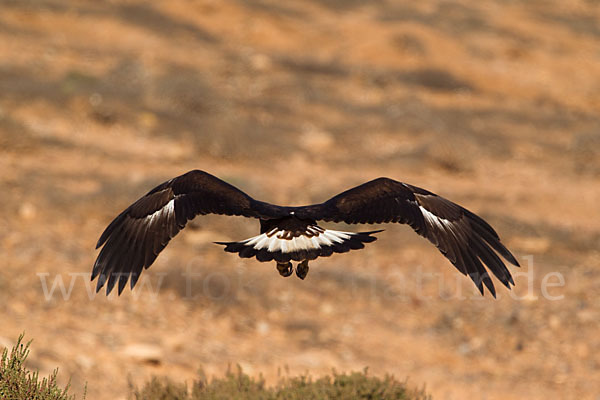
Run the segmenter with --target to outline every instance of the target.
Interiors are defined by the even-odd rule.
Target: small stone
[[[560,318],[556,316],[551,316],[549,319],[549,326],[553,329],[557,329],[561,324]]]
[[[300,145],[307,150],[316,153],[320,153],[326,150],[331,147],[334,143],[334,139],[332,135],[325,131],[321,130],[314,126],[310,125],[305,130],[299,137]]]
[[[334,307],[331,303],[327,302],[325,302],[320,305],[320,310],[322,314],[328,315],[332,314],[334,311]]]
[[[75,360],[79,367],[83,369],[84,370],[88,370],[93,367],[95,363],[93,359],[85,355],[81,354],[77,355]]]
[[[18,211],[19,216],[23,219],[28,220],[35,218],[37,211],[36,207],[33,204],[29,203],[23,203],[20,207]]]
[[[148,344],[132,344],[125,347],[123,354],[128,357],[140,362],[148,363],[157,365],[161,363],[162,357],[162,348],[156,345]]]
[[[268,334],[270,330],[270,326],[267,322],[263,321],[259,321],[256,326],[256,329],[259,334],[264,335]]]
[[[550,247],[551,243],[549,239],[541,237],[522,237],[514,241],[520,244],[519,245],[522,250],[526,252],[537,254],[546,252]]]
[[[270,58],[267,56],[263,54],[256,54],[251,57],[251,64],[254,69],[258,71],[263,71],[267,70],[271,67],[272,63]]]

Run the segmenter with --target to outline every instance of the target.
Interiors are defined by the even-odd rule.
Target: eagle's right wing
[[[514,282],[510,272],[496,252],[514,265],[520,265],[507,248],[503,245],[494,229],[480,217],[457,204],[424,189],[387,178],[378,178],[346,191],[323,203],[298,208],[296,214],[300,217],[353,224],[359,223],[365,224],[396,222],[410,225],[420,235],[428,239],[459,271],[472,279],[483,295],[483,283],[495,297],[495,289],[484,265],[509,289]]]
[[[118,279],[118,291],[120,295],[131,275],[131,289],[135,285],[143,269],[152,265],[158,255],[178,232],[185,227],[186,223],[198,215],[211,213],[259,218],[262,216],[253,207],[257,202],[239,189],[203,171],[194,170],[163,183],[153,189],[126,209],[109,224],[98,241],[96,248],[102,248],[95,262],[92,273],[92,280],[99,276],[96,289],[98,291],[108,282],[106,291],[108,296]]]

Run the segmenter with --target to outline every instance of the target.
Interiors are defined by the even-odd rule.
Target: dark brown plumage
[[[118,281],[119,295],[128,281],[134,287],[143,269],[149,267],[171,239],[192,219],[198,215],[210,214],[236,215],[260,219],[261,235],[238,242],[217,242],[225,246],[225,251],[238,253],[240,257],[255,257],[260,261],[275,260],[282,276],[289,276],[292,270],[291,261],[302,261],[296,272],[303,280],[308,270],[308,260],[361,248],[377,239],[372,234],[382,231],[361,232],[342,232],[321,228],[315,221],[325,221],[367,224],[396,222],[407,224],[437,247],[462,274],[469,275],[483,295],[483,284],[495,297],[495,289],[485,266],[508,288],[514,284],[511,274],[498,254],[517,267],[519,263],[502,243],[493,228],[482,219],[465,208],[421,188],[386,178],[379,178],[346,191],[321,204],[297,207],[283,207],[255,200],[233,186],[203,171],[194,170],[161,184],[131,205],[112,221],[100,237],[96,247],[102,248],[92,270],[92,280],[98,277],[97,292],[106,284],[108,295]]]

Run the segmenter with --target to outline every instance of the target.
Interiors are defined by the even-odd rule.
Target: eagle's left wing
[[[323,203],[299,208],[296,212],[297,216],[320,220],[350,223],[381,223],[396,222],[410,225],[418,234],[426,238],[437,247],[440,251],[459,271],[472,279],[483,295],[483,283],[495,298],[495,289],[484,265],[508,288],[514,284],[511,274],[497,253],[514,265],[519,266],[518,262],[510,252],[501,242],[497,234],[491,226],[481,218],[464,208],[442,197],[421,188],[386,178],[379,178],[343,192]]]
[[[92,280],[98,275],[97,292],[107,283],[107,295],[112,290],[117,281],[119,295],[130,277],[131,289],[135,285],[143,269],[148,268],[173,237],[185,226],[188,221],[201,214],[215,214],[234,215],[258,218],[265,217],[264,213],[277,212],[281,208],[267,203],[258,202],[240,190],[208,173],[198,170],[194,170],[165,182],[156,187],[132,204],[113,220],[101,235],[96,248],[102,248],[95,262],[92,273]]]

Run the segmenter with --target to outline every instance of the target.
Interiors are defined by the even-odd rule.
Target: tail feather
[[[341,232],[327,229],[317,235],[302,235],[290,238],[277,232],[270,236],[266,233],[238,242],[215,242],[216,244],[223,245],[226,252],[237,253],[242,258],[249,258],[256,257],[259,262],[276,260],[278,262],[313,260],[319,257],[327,257],[335,253],[343,253],[364,248],[366,243],[371,243],[377,239],[373,234],[381,232],[382,230],[363,232]]]

